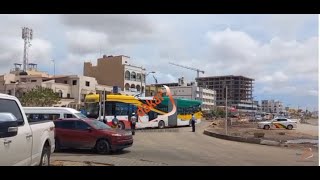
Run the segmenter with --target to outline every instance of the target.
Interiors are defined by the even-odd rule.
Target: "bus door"
[[[177,122],[178,117],[177,116],[178,106],[177,99],[174,100],[177,107],[177,108],[176,112],[172,115],[168,117],[168,125],[169,127],[173,127],[178,125]],[[168,112],[171,112],[173,108],[173,106],[171,102],[169,100],[168,105]]]

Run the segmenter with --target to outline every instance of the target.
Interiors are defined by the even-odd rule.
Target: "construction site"
[[[215,90],[217,94],[216,99],[216,105],[219,106],[225,106],[225,97],[227,93],[228,105],[234,106],[238,109],[250,110],[254,110],[256,109],[256,105],[254,105],[252,91],[253,93],[253,83],[254,79],[249,78],[242,76],[237,76],[229,75],[227,76],[221,76],[201,77],[197,77],[196,80],[199,87],[207,88],[210,89]]]

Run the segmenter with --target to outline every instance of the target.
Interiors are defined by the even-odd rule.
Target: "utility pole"
[[[102,112],[101,114],[102,106],[102,93],[100,90],[99,95],[99,118],[97,119],[101,120],[101,116]]]
[[[54,78],[55,76],[55,60],[52,60],[54,67]]]
[[[227,110],[228,105],[227,102],[228,104],[227,98],[228,100],[228,88],[227,85],[225,89],[226,89],[225,95],[226,93],[225,102],[225,107],[226,105],[225,110],[226,111],[225,114],[226,115],[225,118],[226,118],[225,121],[225,132],[227,136],[228,132],[228,129],[227,131],[228,127],[228,108]]]
[[[104,88],[103,95],[103,121],[105,121],[105,107],[107,106],[105,106],[107,98],[106,97],[106,92]]]

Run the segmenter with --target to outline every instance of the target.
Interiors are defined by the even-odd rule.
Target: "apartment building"
[[[283,105],[283,102],[276,100],[263,100],[262,99],[261,108],[263,112],[272,113],[276,113],[276,114],[286,111]]]
[[[238,111],[249,112],[253,112],[257,110],[258,105],[253,102],[253,98],[252,94],[253,90],[253,83],[254,79],[242,76],[237,76],[229,75],[227,76],[218,76],[204,77],[200,77],[196,78],[199,87],[207,88],[216,91],[216,102],[217,106],[225,106],[225,102],[224,93],[226,85],[227,87],[227,92],[228,106],[234,106]]]
[[[212,90],[196,86],[196,83],[184,83],[184,81],[183,77],[178,79],[178,83],[169,83],[157,84],[147,85],[146,88],[146,96],[152,96],[161,89],[164,90],[163,85],[165,85],[169,87],[173,97],[176,98],[182,98],[202,101],[202,110],[205,111],[213,110],[216,104],[215,103],[216,94],[214,90]]]
[[[90,62],[84,62],[84,68],[83,75],[96,78],[98,84],[110,86],[117,86],[123,90],[125,94],[135,95],[136,94],[142,93],[142,96],[144,96],[146,80],[145,75],[146,71],[147,70],[140,66],[134,65],[130,57],[121,55],[117,56],[107,56],[105,55],[101,58],[97,59],[97,65],[95,66]]]

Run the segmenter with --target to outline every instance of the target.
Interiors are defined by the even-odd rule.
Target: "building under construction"
[[[227,85],[228,106],[233,106],[237,108],[238,110],[242,110],[250,112],[251,111],[256,110],[256,106],[253,102],[253,98],[252,94],[253,90],[253,83],[254,79],[249,78],[242,76],[237,76],[229,75],[227,76],[220,76],[202,77],[196,78],[199,87],[204,87],[210,89],[215,90],[217,95],[216,98],[216,105],[219,106],[225,106],[225,101],[224,94],[225,88]]]

